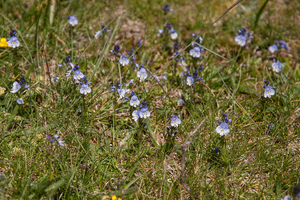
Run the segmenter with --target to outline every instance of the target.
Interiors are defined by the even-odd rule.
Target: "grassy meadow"
[[[169,1],[123,0],[118,1],[98,0],[28,0],[0,0],[0,199],[113,199],[280,199],[288,195],[295,200],[300,193],[296,185],[300,185],[300,39],[300,2],[296,0],[266,0],[242,1],[214,23],[236,1],[214,0]]]

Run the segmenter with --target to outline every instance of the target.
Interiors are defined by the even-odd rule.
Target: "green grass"
[[[185,157],[185,179],[191,190],[201,199],[279,199],[286,195],[292,195],[293,187],[300,183],[299,90],[299,16],[300,3],[296,1],[270,1],[264,6],[265,1],[243,1],[212,27],[207,29],[235,1],[159,1],[155,0],[111,1],[56,1],[53,23],[50,25],[50,4],[44,1],[1,0],[0,5],[0,38],[8,38],[11,30],[15,28],[22,46],[16,50],[9,48],[0,48],[0,86],[6,89],[0,98],[0,199],[110,199],[114,194],[123,199],[194,199],[181,183],[181,166],[182,152],[181,145],[205,117],[205,122],[190,140]],[[131,115],[134,108],[120,100],[117,92],[112,93],[107,90],[119,80],[118,58],[131,49],[137,50],[136,60],[139,65],[144,64],[151,72],[161,76],[165,73],[168,80],[160,80],[160,85],[148,74],[146,81],[140,83],[132,66],[120,67],[123,85],[137,93],[140,100],[146,100],[151,114],[150,118],[134,122]],[[163,48],[164,39],[157,34],[158,29],[162,29],[165,22],[171,22],[179,37],[180,51],[190,44],[193,33],[200,34],[204,39],[202,45],[209,50],[202,54],[203,59],[197,62],[189,56],[190,47],[181,54],[191,67],[190,72],[201,64],[205,67],[201,74],[206,85],[196,82],[190,88],[180,76],[183,68],[178,64],[174,73],[175,62],[170,59],[174,53],[171,38]],[[80,94],[80,86],[75,85],[72,75],[66,79],[67,66],[57,67],[68,54],[72,56],[71,62],[79,64],[81,70],[91,82],[92,91],[85,96]],[[235,44],[234,38],[243,26],[254,33],[252,43],[243,48]],[[226,112],[231,119],[229,135],[222,137],[216,132],[217,120],[222,120],[222,112]],[[14,94],[10,93],[13,82],[19,79],[23,74],[30,85],[30,90],[22,89]],[[267,49],[276,40],[285,40],[292,51],[281,50],[272,55]],[[167,130],[172,115],[180,116],[182,121],[175,136]],[[263,97],[265,79],[269,80],[271,86],[276,86],[275,95],[267,99]],[[279,74],[267,69],[275,57],[285,65]],[[57,135],[65,141],[66,146],[62,147],[49,141],[46,134]],[[111,31],[94,41],[94,32],[100,30],[103,22]],[[68,23],[67,14],[78,17],[79,24],[72,29]],[[161,7],[167,2],[174,11],[164,18]],[[118,43],[121,47],[117,57],[109,52]],[[184,106],[176,106],[179,98],[186,100]],[[23,98],[24,105],[17,105],[16,98]],[[144,43],[139,49],[136,45],[139,37]],[[47,72],[47,63],[50,70],[51,84]],[[128,86],[129,80],[134,78],[134,85]],[[220,148],[220,153],[214,153],[214,147]],[[52,81],[55,76],[59,77],[59,82]]]

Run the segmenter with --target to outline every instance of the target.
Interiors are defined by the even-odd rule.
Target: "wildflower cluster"
[[[115,54],[113,55],[117,55],[120,49],[120,46],[118,45],[114,45],[114,49],[113,49],[109,51]]]
[[[148,110],[147,103],[146,101],[142,101],[140,105],[140,109],[138,110],[134,110],[132,114],[132,119],[137,122],[139,118],[143,118],[145,119],[149,117],[150,117],[150,111]],[[135,101],[138,101],[138,99],[136,98],[137,100]],[[134,93],[134,95],[133,98],[135,95]]]
[[[223,113],[223,122],[220,120],[218,120],[218,122],[220,125],[216,128],[216,132],[220,134],[220,136],[228,135],[230,131],[228,127],[228,123],[229,123],[233,120],[229,119],[228,120],[227,113]]]
[[[165,31],[169,33],[172,40],[176,40],[178,38],[178,34],[174,28],[173,27],[171,23],[169,22],[165,24],[164,27],[165,30],[167,30]],[[163,29],[159,29],[158,32],[160,34],[164,33],[164,30]]]
[[[275,42],[276,43],[268,47],[268,50],[272,53],[273,53],[279,50],[279,49],[283,49],[282,48],[287,50],[288,52],[290,49],[286,43],[285,41],[281,40],[280,41],[276,40]]]
[[[162,9],[164,13],[165,16],[168,12],[174,12],[172,11],[174,10],[170,9],[169,4],[165,4],[167,5],[164,5]]]
[[[198,69],[197,71],[197,69],[193,71],[193,75],[192,76],[188,70],[188,72],[183,74],[184,77],[186,77],[186,82],[188,86],[192,86],[195,80],[198,81],[203,81],[203,80],[199,75],[199,74],[204,68],[203,64],[202,66],[201,64]]]
[[[71,67],[71,69],[65,73],[66,77],[69,77],[74,71],[73,79],[76,81],[74,82],[81,85],[80,92],[82,94],[86,95],[91,92],[91,88],[88,85],[92,82],[88,82],[85,75],[79,70],[79,66],[80,67],[78,63],[75,64],[71,63],[71,58],[69,54],[64,60],[64,61],[67,65]],[[56,77],[53,79],[57,82],[58,82],[58,78]],[[61,65],[59,64],[59,66],[63,66]]]
[[[275,86],[271,86],[269,85],[269,81],[265,80],[264,83],[265,83],[264,88],[265,89],[264,96],[266,98],[271,98],[271,96],[275,94],[275,89],[274,91]]]

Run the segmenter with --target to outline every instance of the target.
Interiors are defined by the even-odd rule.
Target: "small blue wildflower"
[[[58,77],[55,76],[54,79],[54,81],[59,82]]]
[[[125,91],[126,93],[125,89],[120,89],[122,88],[118,89],[117,89],[121,99],[125,96]]]
[[[135,107],[140,105],[140,102],[137,96],[135,95],[134,94],[131,98],[130,102],[130,106],[131,106]]]
[[[59,140],[57,135],[54,135],[53,138],[55,139],[58,144],[59,145],[63,147],[66,145],[64,143],[66,142],[64,141],[60,138]]]
[[[203,41],[203,39],[200,35],[192,33],[192,37],[194,38],[195,42],[192,42],[192,46],[199,46],[199,43],[200,45]]]
[[[97,31],[94,36],[95,38],[96,39],[97,39],[101,36],[102,32],[101,30],[99,31]]]
[[[58,64],[58,67],[62,67],[63,65],[62,64]]]
[[[86,95],[91,92],[91,88],[87,85],[89,84],[82,84],[81,86],[80,93]]]
[[[15,48],[20,46],[20,42],[18,41],[17,37],[13,36],[14,37],[11,37],[8,41],[7,45],[10,47]]]
[[[197,46],[198,47],[193,47],[195,48],[191,49],[189,53],[190,55],[191,56],[195,58],[200,58],[201,56],[201,49]]]
[[[172,116],[171,121],[171,126],[174,127],[178,127],[179,124],[181,124],[181,120],[176,116]]]
[[[109,90],[108,88],[109,91],[114,92],[116,90],[116,86],[112,86]]]
[[[83,78],[84,78],[84,74],[79,70],[76,70],[74,73],[74,74],[73,78],[78,81],[79,80]]]
[[[184,103],[184,101],[180,98],[179,97],[177,104],[178,106],[182,106]]]
[[[28,89],[30,85],[28,84],[24,84],[24,88],[27,89]]]
[[[78,21],[76,17],[74,16],[68,16],[69,21],[68,19],[70,25],[74,27],[74,26],[78,24]]]
[[[131,85],[133,85],[134,81],[132,78],[129,83]]]
[[[275,44],[270,46],[269,45],[268,50],[272,53],[273,53],[277,51],[278,51],[278,47],[277,44]]]
[[[220,134],[222,136],[229,134],[230,130],[229,131],[228,124],[224,122],[222,123],[216,128],[216,132]]]
[[[235,42],[242,47],[246,45],[247,38],[247,34],[246,33],[247,29],[245,28],[240,29],[242,30],[238,30],[238,36],[235,37]]]
[[[275,94],[275,92],[272,86],[265,86],[264,89],[265,89],[264,96],[266,98],[271,98],[271,96]]]
[[[289,200],[291,199],[291,198],[288,194],[286,197],[285,195],[283,199],[281,197],[280,200]]]
[[[129,64],[130,61],[123,53],[122,56],[119,60],[119,62],[124,68],[124,66]]]
[[[282,63],[277,60],[278,61],[274,60],[273,64],[272,62],[272,67],[273,71],[279,73],[282,69]]]
[[[136,111],[133,111],[132,116],[132,118],[136,123],[139,118],[139,110],[134,110]]]
[[[172,40],[176,40],[178,37],[178,35],[176,31],[172,28],[170,31],[170,35]]]
[[[158,32],[160,34],[161,34],[165,31],[163,29],[159,29]]]
[[[15,93],[19,91],[18,90],[22,87],[21,86],[18,82],[15,81],[13,84],[12,88],[11,93]]]
[[[137,72],[137,77],[141,79],[139,80],[142,81],[146,79],[148,75],[145,69],[143,68],[141,68],[140,71]]]
[[[24,104],[24,101],[22,99],[18,99],[16,100],[18,104]]]
[[[145,118],[150,117],[150,110],[149,112],[147,107],[145,108],[140,109],[139,113],[139,117],[141,118]]]
[[[187,65],[188,64],[184,61],[183,57],[180,57],[181,63],[182,66],[186,67]]]
[[[269,81],[265,80],[264,83],[265,81],[264,90],[265,88],[264,97],[267,98],[271,98],[271,96],[275,94],[275,90],[273,89],[276,87],[270,86],[269,85]]]
[[[242,47],[246,45],[246,43],[247,37],[243,35],[239,35],[235,37],[235,41],[238,45]]]
[[[187,85],[190,86],[194,83],[194,78],[192,76],[188,76],[187,79]]]

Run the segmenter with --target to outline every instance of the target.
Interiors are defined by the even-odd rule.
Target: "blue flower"
[[[12,88],[11,93],[16,93],[21,87],[21,85],[17,82],[15,81],[13,84]]]
[[[239,35],[235,37],[235,42],[242,47],[246,45],[246,43],[247,37],[244,35]]]
[[[139,118],[139,110],[134,110],[136,111],[133,111],[132,116],[132,118],[136,123]]]
[[[78,23],[78,21],[76,17],[74,16],[68,16],[69,21],[68,19],[70,25],[73,26],[77,25]]]
[[[161,34],[165,31],[163,29],[159,29],[158,32],[160,34]]]
[[[288,195],[286,196],[282,199],[281,197],[280,200],[290,200],[292,198]]]
[[[9,47],[15,48],[20,46],[20,42],[18,41],[17,37],[14,36],[10,38],[7,44],[8,44]]]
[[[141,79],[139,80],[142,81],[146,79],[148,75],[147,74],[146,70],[143,68],[141,68],[140,71],[137,72],[137,77]]]
[[[201,49],[198,47],[193,47],[195,48],[191,49],[189,53],[190,55],[191,56],[195,58],[200,58],[201,56]]]
[[[129,83],[131,86],[134,82],[134,80],[132,78]]]
[[[125,89],[120,89],[122,88],[118,89],[118,92],[120,96],[120,98],[123,98],[125,95],[125,91],[126,93]]]
[[[116,90],[116,86],[112,86],[109,90],[108,88],[109,91],[114,92]]]
[[[143,107],[145,108],[141,108],[139,112],[139,116],[140,118],[144,118],[147,119],[145,118],[150,117],[150,110],[149,112],[147,107]]]
[[[129,64],[130,60],[125,56],[124,57],[124,53],[120,59],[119,58],[119,62],[124,68],[124,66]]]
[[[272,53],[276,52],[277,50],[278,52],[278,47],[275,43],[274,45],[268,47],[268,50]]]
[[[264,96],[266,98],[271,98],[271,96],[275,94],[275,92],[273,88],[275,87],[269,86],[265,86],[264,89],[265,89]]]
[[[172,28],[170,31],[170,35],[172,40],[176,40],[178,37],[178,35],[176,31]]]
[[[278,61],[276,61],[272,63],[272,67],[273,71],[279,73],[282,69],[282,63],[277,60]]]
[[[62,67],[62,64],[58,64],[58,67]]]
[[[192,76],[188,76],[187,79],[187,85],[190,86],[194,83],[194,78]]]
[[[181,63],[182,66],[186,67],[187,65],[188,64],[184,61],[183,57],[180,57]]]
[[[101,36],[102,32],[101,30],[96,32],[94,37],[96,38],[94,39],[97,39]]]
[[[58,78],[55,76],[54,79],[54,81],[59,82]]]
[[[288,52],[290,49],[286,43],[284,42],[286,41],[280,40],[279,42],[277,41],[279,48],[285,48]]]
[[[18,104],[24,104],[24,101],[22,99],[18,99],[16,100]]]
[[[179,124],[181,124],[181,120],[176,116],[172,116],[171,121],[171,126],[174,127],[178,127]]]
[[[76,70],[74,73],[74,74],[73,78],[78,81],[79,80],[83,78],[84,78],[84,74],[79,70]]]
[[[179,97],[177,104],[178,106],[182,106],[184,103],[184,101],[180,98]]]
[[[136,106],[140,105],[140,102],[137,96],[135,95],[134,94],[131,98],[130,102],[130,106],[136,107]]]
[[[54,135],[53,138],[55,139],[58,144],[59,145],[63,147],[66,145],[64,143],[66,142],[64,141],[60,138],[59,140],[57,135]]]
[[[87,85],[89,84],[82,84],[80,91],[80,93],[86,95],[91,92],[91,88]]]
[[[222,136],[229,134],[230,130],[229,131],[228,124],[224,122],[222,123],[216,128],[216,132],[220,134]]]

